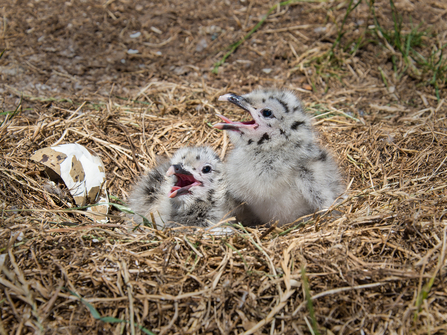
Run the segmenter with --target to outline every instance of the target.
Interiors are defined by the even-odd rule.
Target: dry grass
[[[322,64],[342,77],[341,81],[314,75],[321,64],[312,60],[330,49],[324,41],[312,41],[296,34],[296,23],[287,21],[284,9],[268,20],[274,27],[267,26],[259,34],[267,37],[265,45],[241,47],[263,54],[269,48],[279,54],[287,52],[296,59],[286,64],[281,76],[271,79],[262,74],[238,80],[233,78],[242,71],[240,62],[226,63],[214,84],[202,78],[155,75],[145,83],[127,92],[128,101],[92,95],[75,101],[40,101],[26,96],[14,117],[10,113],[0,116],[0,197],[2,201],[0,225],[0,334],[141,334],[148,331],[161,334],[446,334],[447,322],[447,104],[442,96],[437,100],[433,86],[417,86],[408,76],[396,77],[394,70],[383,58],[382,73],[370,65],[375,53],[364,50],[339,70],[328,63]],[[233,235],[224,237],[211,235],[204,231],[156,231],[144,226],[129,228],[126,218],[116,209],[111,209],[109,224],[96,224],[76,209],[69,209],[71,201],[45,186],[47,177],[41,172],[44,168],[28,159],[36,149],[60,143],[79,143],[97,152],[105,163],[109,194],[124,200],[135,177],[156,163],[157,156],[171,153],[185,145],[209,144],[224,157],[231,147],[225,133],[212,129],[207,123],[218,121],[214,114],[218,110],[233,118],[241,117],[230,106],[217,104],[217,97],[229,90],[245,92],[260,84],[297,88],[308,83],[315,91],[299,90],[309,112],[314,113],[321,140],[338,159],[348,185],[345,199],[327,212],[309,216],[305,222],[278,228],[246,228],[235,225]],[[336,23],[343,19],[343,8],[339,6],[327,27],[327,39],[337,37]],[[313,14],[332,4],[299,4]],[[265,9],[250,5],[249,10],[265,13]],[[436,43],[445,42],[446,35],[439,34]],[[210,66],[221,57],[221,52],[208,62]],[[299,51],[293,37],[304,43]],[[297,73],[302,73],[302,79],[292,80]],[[356,19],[367,17],[366,11]]]
[[[133,329],[132,324],[139,324],[156,333],[210,333],[309,332],[310,319],[304,296],[301,267],[307,270],[316,320],[322,332],[324,328],[340,333],[392,331],[408,333],[434,333],[444,327],[447,295],[445,283],[446,223],[446,154],[447,140],[445,115],[435,108],[405,114],[395,123],[384,122],[364,125],[333,110],[319,121],[318,127],[339,159],[350,185],[347,198],[336,208],[341,214],[310,217],[308,223],[297,228],[253,229],[237,227],[234,236],[215,237],[202,233],[179,234],[172,231],[158,232],[146,227],[129,230],[116,210],[109,224],[98,225],[74,211],[68,211],[59,197],[46,192],[42,186],[46,178],[38,172],[43,169],[28,159],[35,149],[61,142],[78,142],[98,152],[108,168],[109,193],[124,198],[130,182],[144,167],[154,164],[157,154],[168,153],[187,143],[208,143],[222,152],[228,149],[224,133],[211,129],[205,122],[213,119],[215,97],[222,92],[162,83],[144,93],[166,102],[166,110],[136,105],[125,106],[110,102],[96,110],[85,104],[76,109],[63,106],[31,113],[23,113],[2,125],[2,165],[0,169],[2,184],[2,252],[6,259],[2,271],[2,325],[5,333],[28,331],[44,333],[51,328],[55,333],[118,332],[124,324],[96,322],[90,312],[70,290],[95,306],[101,315],[127,320],[126,329]],[[174,88],[177,94],[162,93]],[[432,278],[432,287],[426,288]]]

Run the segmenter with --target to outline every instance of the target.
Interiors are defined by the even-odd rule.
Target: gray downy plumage
[[[152,213],[158,228],[178,227],[177,223],[186,226],[193,226],[206,227],[218,222],[230,211],[231,205],[226,192],[226,179],[223,164],[214,151],[208,147],[186,147],[178,150],[169,161],[162,163],[143,176],[134,186],[128,200],[129,207],[137,214],[132,216],[135,222],[139,223],[143,220],[140,215],[151,221],[150,213]]]
[[[234,122],[221,115],[217,115],[224,121],[213,126],[218,129],[227,130],[234,147],[227,159],[226,164],[229,192],[236,199],[245,202],[262,223],[278,220],[280,225],[292,222],[302,216],[330,206],[343,191],[342,181],[336,163],[326,150],[318,145],[310,118],[304,111],[301,102],[293,93],[284,90],[268,89],[261,89],[242,96],[231,93],[221,96],[218,100],[231,102],[251,115],[252,121]]]

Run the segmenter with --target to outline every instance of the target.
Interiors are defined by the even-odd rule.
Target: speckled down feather
[[[228,189],[233,197],[248,204],[249,208],[256,214],[262,223],[278,220],[280,225],[292,222],[302,216],[330,206],[343,191],[342,183],[337,165],[327,151],[319,146],[309,117],[304,111],[301,103],[295,95],[288,91],[272,89],[258,90],[242,96],[230,93],[222,96],[218,100],[231,102],[251,114],[253,121],[233,122],[224,116],[220,116],[224,122],[214,125],[219,129],[227,130],[234,147],[226,161],[226,167],[228,171]]]
[[[144,175],[136,184],[131,192],[128,201],[129,206],[136,214],[132,216],[135,222],[142,223],[142,215],[151,221],[151,212],[155,220],[158,228],[168,227],[176,227],[180,225],[206,227],[218,222],[227,214],[231,214],[231,203],[226,192],[226,181],[223,163],[210,147],[186,147],[178,150],[170,160],[162,163]]]

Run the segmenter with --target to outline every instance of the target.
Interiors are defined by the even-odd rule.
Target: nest
[[[219,237],[200,231],[183,232],[154,230],[143,226],[130,230],[125,218],[117,211],[112,211],[109,224],[96,224],[76,210],[68,210],[63,198],[47,191],[41,166],[29,160],[30,153],[39,148],[64,141],[81,143],[101,155],[107,168],[109,193],[124,199],[131,183],[145,168],[153,165],[158,155],[169,154],[187,143],[212,145],[222,156],[230,149],[224,132],[215,131],[208,124],[216,107],[211,103],[220,92],[210,96],[203,92],[188,94],[186,87],[181,95],[185,97],[183,102],[170,101],[171,108],[182,112],[150,112],[146,108],[110,104],[95,110],[85,104],[75,110],[55,104],[49,109],[26,113],[3,124],[1,145],[4,155],[0,169],[2,184],[2,246],[4,261],[1,280],[3,297],[2,324],[6,333],[23,327],[36,332],[47,328],[59,333],[67,329],[73,333],[113,332],[123,328],[138,329],[137,325],[156,333],[260,333],[267,330],[286,333],[306,333],[314,319],[322,329],[334,332],[350,332],[360,329],[408,329],[424,323],[433,332],[440,329],[446,306],[445,278],[446,228],[446,152],[445,116],[430,110],[405,115],[400,125],[391,126],[385,122],[365,125],[333,109],[331,115],[317,121],[322,142],[328,142],[345,172],[348,187],[347,198],[327,212],[311,215],[302,222],[279,228],[248,228],[236,225],[234,235]],[[110,320],[126,320],[117,325]]]

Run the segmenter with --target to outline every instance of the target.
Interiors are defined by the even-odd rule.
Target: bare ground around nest
[[[447,222],[447,112],[442,73],[405,57],[393,43],[372,33],[375,24],[371,8],[364,1],[347,17],[348,2],[305,2],[276,8],[261,27],[220,67],[217,75],[211,73],[214,64],[222,58],[230,44],[244,37],[275,3],[251,2],[166,1],[158,3],[117,1],[25,2],[7,0],[1,13],[0,50],[7,49],[0,60],[0,197],[2,201],[0,235],[0,334],[272,334],[447,334],[446,232]],[[232,148],[225,134],[210,127],[217,111],[235,119],[243,117],[229,106],[219,104],[216,97],[229,91],[244,93],[263,85],[295,89],[313,116],[322,142],[338,160],[347,184],[346,198],[327,212],[308,216],[304,222],[279,228],[236,228],[231,236],[214,236],[202,231],[157,231],[143,225],[132,229],[120,211],[111,207],[109,224],[96,224],[79,210],[70,209],[72,201],[51,191],[42,167],[29,159],[35,150],[57,144],[77,142],[98,153],[106,166],[108,194],[124,200],[135,178],[156,163],[157,156],[169,155],[182,146],[209,144],[223,157]],[[438,53],[447,43],[447,8],[443,1],[395,1],[402,16],[403,36],[420,23],[422,45],[413,45],[416,52],[442,66]],[[375,1],[376,17],[386,32],[395,28],[389,1]]]

